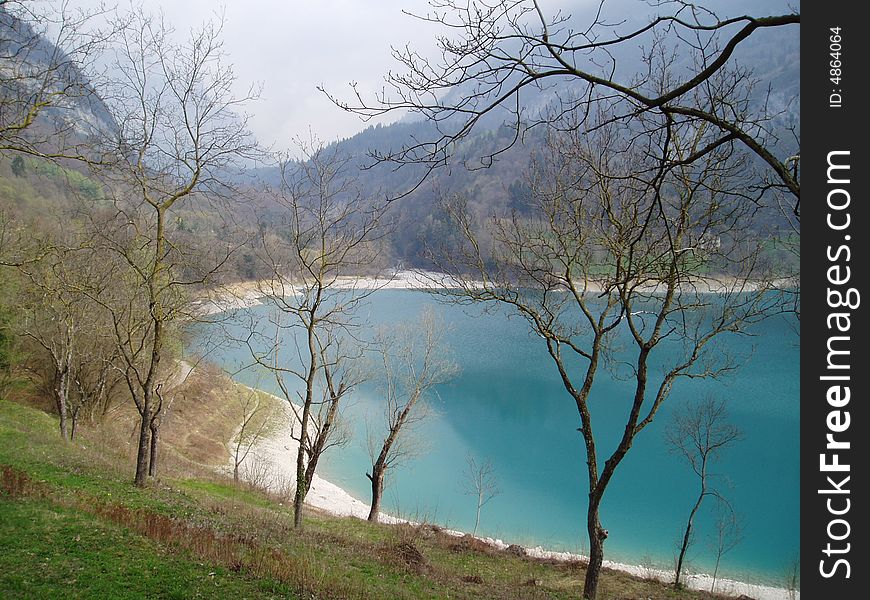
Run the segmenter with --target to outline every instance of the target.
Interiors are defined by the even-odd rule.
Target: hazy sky
[[[411,44],[413,49],[435,57],[435,35],[445,32],[436,26],[403,13],[425,14],[432,9],[426,0],[248,0],[229,2],[210,0],[140,0],[139,4],[148,12],[162,12],[179,37],[206,21],[222,14],[225,22],[223,33],[225,49],[238,77],[239,93],[244,93],[252,83],[262,84],[261,98],[249,107],[252,128],[259,141],[279,149],[291,147],[294,136],[308,137],[309,129],[325,142],[353,135],[371,124],[339,109],[315,88],[321,84],[339,97],[351,99],[350,81],[356,82],[369,99],[382,87],[384,74],[400,67],[391,57],[391,48]],[[586,3],[593,0],[550,0],[545,4],[548,9]],[[106,0],[69,0],[72,6],[93,7]],[[124,11],[126,0],[118,0],[119,8]]]
[[[213,0],[138,0],[147,12],[161,12],[182,37],[191,29],[223,13],[225,23],[223,33],[226,53],[238,76],[239,94],[245,93],[251,84],[262,85],[261,98],[249,107],[253,132],[262,143],[280,149],[291,147],[294,137],[307,137],[309,129],[325,142],[353,135],[367,126],[359,117],[344,112],[332,104],[315,86],[322,85],[340,98],[351,99],[350,81],[356,81],[367,99],[373,98],[375,90],[381,90],[385,73],[401,68],[390,56],[391,48],[410,44],[415,50],[432,57],[436,56],[435,36],[445,32],[436,26],[402,13],[424,14],[432,10],[426,0],[240,0],[229,2]],[[546,0],[540,4],[549,18],[557,10],[576,14],[582,5],[597,5],[598,0]],[[615,0],[615,5],[630,6],[636,15],[650,8],[641,1]],[[68,0],[71,6],[92,7],[111,0]],[[128,0],[117,0],[122,11]],[[730,0],[739,4],[748,4],[750,0]],[[728,0],[716,0],[728,6]],[[769,5],[777,0],[764,0]]]
[[[309,128],[321,139],[328,142],[340,137],[348,137],[368,126],[357,117],[341,111],[315,88],[320,84],[341,96],[350,99],[349,81],[357,81],[362,90],[371,93],[381,87],[383,75],[396,66],[390,56],[390,47],[412,43],[417,48],[434,50],[435,27],[403,14],[402,9],[424,13],[428,7],[426,0],[250,0],[222,3],[206,0],[143,0],[141,4],[149,12],[161,11],[181,36],[215,15],[223,14],[225,21],[223,36],[226,51],[239,79],[239,92],[243,93],[252,82],[262,84],[261,98],[249,106],[253,132],[263,144],[275,144],[276,149],[289,147],[296,136],[308,137]],[[89,6],[89,0],[76,3]]]

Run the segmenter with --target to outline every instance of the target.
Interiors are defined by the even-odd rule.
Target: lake
[[[462,493],[462,479],[467,455],[492,462],[501,493],[483,508],[478,534],[500,538],[507,542],[583,553],[585,549],[586,472],[579,417],[573,399],[567,394],[540,337],[529,332],[525,322],[502,311],[485,313],[478,308],[442,304],[423,291],[381,290],[371,296],[362,314],[373,326],[416,319],[424,308],[430,305],[447,325],[445,339],[462,371],[454,380],[437,388],[430,417],[415,430],[425,451],[392,473],[382,507],[391,514],[472,531],[477,499]],[[722,351],[740,358],[741,367],[720,380],[679,380],[653,423],[640,433],[628,455],[619,467],[602,503],[602,525],[610,531],[605,548],[609,560],[671,568],[675,545],[697,493],[698,481],[685,460],[669,453],[662,434],[676,404],[710,395],[727,399],[730,421],[741,428],[745,438],[726,449],[711,470],[721,475],[715,482],[742,518],[743,541],[723,557],[720,575],[752,582],[780,586],[799,548],[799,337],[788,317],[773,317],[753,327],[750,337],[725,336]],[[346,413],[355,437],[346,447],[330,451],[318,473],[367,503],[371,490],[365,474],[371,465],[366,446],[366,420],[381,415],[378,385],[372,381],[356,391]],[[633,386],[601,369],[590,402],[598,438],[601,465],[621,434]],[[697,520],[695,544],[689,556],[691,569],[711,572],[714,558],[710,549],[714,503],[711,498]],[[249,359],[248,351],[226,344],[208,358],[230,370]],[[254,384],[254,375],[241,373],[235,377],[243,383]],[[276,387],[264,378],[259,386],[275,393]],[[266,306],[246,310],[265,315]],[[670,353],[666,344],[656,352]]]

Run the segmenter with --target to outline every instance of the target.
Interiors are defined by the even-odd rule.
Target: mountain
[[[480,121],[475,129],[458,143],[448,164],[436,170],[418,187],[426,172],[424,165],[412,164],[396,168],[394,164],[373,162],[371,152],[389,153],[415,141],[431,141],[440,135],[434,123],[410,116],[390,125],[376,125],[335,144],[341,152],[352,157],[352,164],[363,167],[356,176],[363,193],[376,199],[403,197],[393,203],[391,210],[396,226],[391,238],[391,260],[409,266],[428,267],[423,248],[449,238],[451,232],[446,220],[436,209],[438,196],[461,193],[467,197],[471,211],[481,216],[504,209],[521,208],[528,193],[526,181],[531,154],[541,147],[544,133],[541,128],[531,130],[517,143],[511,146],[516,131],[505,123],[505,113],[494,112]],[[0,112],[0,134],[21,119],[36,98],[46,96],[55,100],[40,113],[28,135],[50,139],[52,132],[62,131],[82,140],[96,132],[106,134],[119,128],[75,61],[0,3],[0,91],[4,100]],[[778,27],[743,40],[734,56],[735,62],[747,68],[760,83],[755,90],[754,104],[765,104],[778,115],[771,128],[784,132],[790,127],[799,128],[799,27]],[[629,31],[647,22],[655,9],[651,4],[629,0],[617,0],[606,3],[604,17],[617,33]],[[567,77],[523,94],[523,115],[533,120],[563,98],[570,97],[577,83]],[[724,17],[746,13],[760,15],[792,12],[787,3],[776,0],[717,0],[708,4]],[[613,46],[611,52],[626,78],[642,67],[640,42]],[[212,229],[208,216],[185,214],[178,217],[193,236]],[[279,170],[273,166],[238,175],[238,183],[250,180],[252,175],[271,184],[279,183]],[[583,3],[567,25],[579,30],[591,19],[590,7]],[[674,70],[692,68],[686,56],[675,56]],[[508,146],[488,168],[479,159]],[[775,149],[778,155],[793,153],[788,136],[783,136],[785,143]],[[449,91],[446,100],[461,97],[467,90],[459,88]],[[449,119],[438,126],[450,127]]]
[[[70,55],[49,40],[29,22],[19,17],[6,2],[0,5],[0,96],[2,103],[0,114],[0,130],[6,138],[20,136],[19,143],[37,140],[43,141],[62,135],[76,142],[93,135],[117,130],[117,126],[102,99],[98,96],[78,63],[79,57]],[[19,125],[28,123],[26,128],[19,130]]]
[[[371,196],[393,198],[413,191],[395,202],[396,231],[392,238],[396,261],[415,266],[427,267],[422,250],[426,244],[435,243],[448,234],[444,220],[435,208],[437,196],[460,192],[466,196],[472,211],[480,215],[522,205],[530,154],[541,147],[543,131],[534,128],[520,141],[498,156],[486,169],[479,159],[511,144],[516,131],[506,121],[507,111],[490,113],[458,144],[448,165],[438,169],[419,187],[414,189],[425,173],[423,165],[378,164],[369,157],[374,152],[385,154],[416,142],[438,139],[439,131],[432,122],[411,114],[394,124],[373,126],[350,138],[336,142],[339,150],[364,168],[359,174],[359,186]],[[765,104],[770,114],[775,115],[770,128],[781,133],[793,127],[799,135],[800,85],[799,26],[770,28],[747,38],[739,46],[730,64],[741,65],[757,83],[754,87],[752,102],[756,108]],[[565,98],[570,98],[577,82],[569,78],[554,79],[552,84],[524,89],[522,111],[527,120],[534,120]],[[626,0],[605,3],[607,11],[602,18],[611,23],[620,23],[612,29],[619,34],[630,31],[647,23],[654,9],[648,3]],[[792,12],[792,5],[776,0],[744,1],[717,0],[705,3],[723,18],[744,14],[761,15],[786,14]],[[640,47],[648,38],[614,46],[609,50],[621,70],[620,80],[626,80],[643,67]],[[791,135],[781,135],[782,142],[773,145],[776,155],[789,156],[796,151]],[[672,67],[674,74],[685,74],[696,68],[687,56],[676,55]],[[565,25],[579,29],[593,17],[586,5]],[[444,102],[457,101],[470,91],[466,87],[448,90]],[[278,183],[278,169],[262,169],[259,176],[271,183]],[[771,215],[757,220],[760,227],[779,217]],[[439,123],[440,131],[451,130],[451,119]]]

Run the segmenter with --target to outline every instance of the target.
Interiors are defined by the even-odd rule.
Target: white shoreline
[[[290,296],[296,293],[292,282],[286,281],[279,284],[268,280],[240,282],[219,286],[209,291],[207,295],[195,301],[193,312],[200,316],[213,315],[227,311],[253,307],[262,304],[265,297],[282,295]],[[340,290],[378,290],[382,289],[401,290],[420,290],[457,287],[456,283],[446,275],[437,272],[405,270],[396,272],[393,277],[372,277],[338,276],[330,288]]]
[[[288,296],[296,293],[292,282],[288,281],[278,284],[268,280],[240,282],[219,286],[211,290],[208,295],[194,302],[194,313],[200,316],[214,315],[227,311],[253,307],[263,303],[263,298],[269,296],[284,295]],[[392,277],[369,277],[343,276],[337,277],[332,287],[336,289],[349,290],[355,289],[366,290],[410,290],[449,289],[461,287],[453,278],[443,273],[421,270],[404,270],[396,272]],[[704,278],[692,284],[698,293],[720,293],[732,291],[756,291],[760,284],[751,281],[739,282],[733,278]],[[586,288],[589,293],[601,293],[603,289],[600,283],[589,281]],[[776,287],[786,287],[791,283],[789,279],[778,279],[772,282]],[[644,289],[647,294],[656,292],[655,285]],[[478,288],[484,286],[480,281],[471,285]]]
[[[291,438],[289,427],[282,427],[279,432],[270,437],[259,440],[253,447],[248,456],[266,462],[272,478],[268,485],[272,491],[278,491],[289,482],[295,481],[295,462],[297,442]],[[315,474],[311,489],[305,503],[336,516],[351,517],[367,519],[371,505],[353,497],[347,491]],[[746,595],[756,600],[792,600],[787,589],[742,582],[730,579],[716,578],[716,592],[735,596]],[[654,578],[664,582],[673,581],[673,573],[664,570],[604,560],[603,567],[625,572],[641,578]],[[539,546],[525,548],[527,555],[531,557],[568,562],[586,560],[585,555],[549,550]],[[693,589],[709,591],[712,579],[709,574],[686,573],[684,577],[686,585]],[[511,545],[499,539],[479,537],[481,541],[499,550],[507,549]],[[415,523],[411,521],[392,516],[382,512],[379,519],[382,524]],[[284,408],[287,424],[294,417],[285,400],[270,394]],[[462,531],[443,529],[445,533],[459,537],[469,535]],[[794,598],[798,600],[801,594],[797,591]],[[232,471],[232,461],[228,466]]]

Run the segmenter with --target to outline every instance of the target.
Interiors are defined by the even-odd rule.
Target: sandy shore
[[[237,282],[214,287],[203,297],[194,302],[194,313],[201,316],[217,314],[226,311],[251,307],[262,304],[263,298],[270,296],[291,296],[297,292],[292,281],[275,282],[269,280]],[[448,288],[457,287],[455,281],[441,273],[425,271],[407,271],[398,271],[391,277],[366,277],[344,276],[337,277],[330,288],[340,290],[374,290],[385,289],[422,290],[436,288]]]
[[[292,282],[286,281],[279,284],[268,280],[238,282],[215,287],[204,297],[195,302],[194,312],[199,315],[211,315],[231,310],[252,307],[261,304],[264,297],[279,295],[289,296],[296,293]],[[383,289],[423,290],[436,288],[447,289],[459,287],[454,279],[443,273],[418,270],[397,271],[392,277],[366,277],[344,276],[336,278],[333,287],[337,289],[358,289],[362,290]],[[720,293],[732,291],[742,291],[749,292],[759,289],[759,283],[749,281],[741,282],[733,278],[708,278],[691,283],[692,290],[699,293]],[[586,290],[590,293],[600,293],[604,290],[598,282],[588,282]],[[773,282],[774,287],[787,287],[794,283],[787,279],[781,279]],[[656,291],[655,286],[649,286],[643,290],[648,294]],[[483,283],[475,283],[472,287],[482,287]]]
[[[258,471],[267,470],[270,475],[267,485],[272,491],[281,492],[289,488],[295,479],[295,461],[298,444],[291,438],[289,424],[294,417],[286,401],[276,396],[272,396],[284,409],[286,426],[281,428],[274,436],[260,440],[252,449],[247,460],[258,461]],[[343,489],[315,474],[312,487],[306,499],[306,503],[335,515],[366,519],[371,505],[353,497]],[[758,585],[718,578],[716,582],[716,592],[737,596],[746,595],[757,600],[792,600],[789,592],[782,588]],[[605,560],[604,567],[620,570],[641,577],[653,577],[665,582],[672,581],[672,572]],[[583,555],[548,550],[540,546],[525,548],[528,556],[564,561],[586,560]],[[684,579],[689,587],[701,590],[709,590],[713,578],[706,574],[687,574]],[[510,544],[499,539],[481,537],[482,541],[498,549],[506,549]],[[401,523],[409,521],[382,513],[379,520],[384,523]],[[467,533],[454,530],[443,530],[448,534],[460,537]],[[797,593],[794,598],[799,599],[801,594]]]

